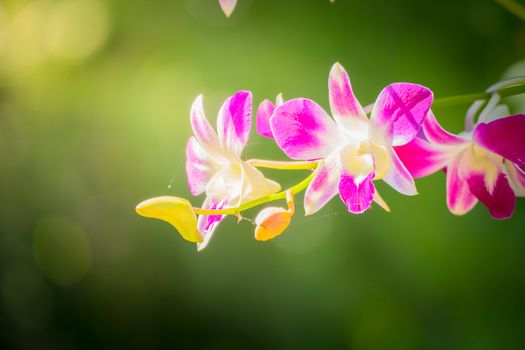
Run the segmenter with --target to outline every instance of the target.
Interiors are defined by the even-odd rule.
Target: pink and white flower
[[[515,206],[516,196],[525,196],[525,118],[523,114],[509,116],[508,108],[501,106],[494,107],[490,101],[486,109],[480,114],[477,123],[473,123],[475,111],[469,110],[466,120],[466,130],[458,135],[451,134],[441,127],[431,112],[424,122],[423,129],[426,139],[418,138],[403,146],[396,148],[396,152],[412,175],[417,178],[427,176],[443,168],[447,175],[446,185],[448,209],[455,215],[465,215],[480,201],[487,207],[491,215],[497,219],[504,219],[512,216]],[[473,106],[475,110],[481,104],[477,102]]]
[[[433,95],[429,89],[419,85],[407,83],[395,83],[388,86],[380,93],[374,105],[369,119],[354,95],[348,75],[340,64],[336,63],[331,70],[329,78],[329,98],[333,119],[316,103],[312,100],[301,98],[291,100],[276,108],[270,121],[272,134],[279,147],[292,159],[301,160],[321,160],[314,177],[306,192],[304,202],[306,215],[315,213],[338,193],[350,212],[361,213],[367,210],[373,200],[387,209],[372,181],[382,179],[399,192],[406,195],[413,195],[417,193],[413,178],[394,152],[393,147],[403,145],[411,141],[419,131],[432,103]]]
[[[237,207],[241,204],[250,201],[272,194],[280,190],[280,184],[265,178],[261,172],[241,159],[241,154],[247,142],[251,128],[252,96],[250,92],[244,91],[239,91],[225,101],[219,112],[217,120],[218,135],[208,122],[203,109],[202,96],[198,96],[193,104],[191,112],[191,123],[194,135],[189,139],[186,149],[186,171],[189,188],[193,195],[199,195],[204,192],[207,194],[202,209],[219,209]],[[204,240],[197,245],[199,250],[206,247],[223,215],[201,215],[198,219],[198,230]]]

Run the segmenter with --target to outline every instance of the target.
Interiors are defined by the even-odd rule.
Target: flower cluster
[[[411,196],[417,194],[414,179],[430,175],[441,169],[446,171],[447,205],[453,214],[464,215],[480,200],[495,219],[509,218],[513,213],[517,196],[525,196],[525,115],[510,115],[506,106],[500,104],[501,94],[515,87],[516,80],[497,84],[476,100],[466,114],[466,130],[458,135],[447,132],[438,123],[432,111],[433,92],[425,86],[409,83],[393,83],[384,88],[371,106],[363,107],[354,94],[348,74],[338,62],[331,69],[328,82],[328,91],[331,116],[318,104],[310,99],[298,98],[286,101],[279,95],[274,103],[266,99],[260,104],[256,114],[256,130],[262,136],[272,139],[292,161],[242,160],[241,155],[249,137],[252,121],[252,94],[247,91],[239,91],[225,101],[218,113],[216,132],[204,114],[202,95],[196,98],[191,110],[190,119],[194,135],[188,141],[186,149],[186,172],[189,188],[193,195],[206,194],[202,207],[196,209],[185,199],[174,197],[158,197],[141,202],[136,209],[140,215],[164,220],[173,225],[187,241],[196,242],[199,250],[208,244],[217,226],[226,215],[236,215],[240,220],[242,211],[275,200],[286,199],[288,208],[274,207],[264,208],[255,219],[255,239],[264,241],[274,238],[288,227],[294,214],[294,195],[304,189],[304,215],[314,214],[338,194],[350,213],[359,214],[369,209],[374,202],[387,211],[389,207],[377,191],[373,181],[382,180],[401,194]],[[288,170],[304,169],[312,171],[303,181],[282,192],[278,183],[265,177],[258,167]]]

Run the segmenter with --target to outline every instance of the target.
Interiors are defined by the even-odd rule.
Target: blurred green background
[[[207,249],[199,254],[166,223],[137,216],[133,209],[140,200],[159,195],[190,196],[184,176],[184,146],[191,133],[188,111],[195,96],[204,93],[206,112],[213,123],[221,102],[239,88],[253,90],[255,104],[282,91],[286,99],[304,95],[328,107],[327,80],[330,66],[338,60],[348,69],[359,100],[370,104],[384,85],[396,81],[412,81],[432,88],[436,98],[481,91],[504,75],[525,71],[525,24],[490,0],[437,1],[329,0],[241,0],[231,19],[225,19],[216,0],[34,0],[1,0],[0,13],[0,349],[165,348],[230,349],[258,348],[439,349],[525,349],[525,204],[519,199],[513,219],[495,222],[481,204],[463,218],[450,215],[445,204],[445,178],[442,173],[418,181],[419,195],[409,199],[380,184],[381,193],[393,209],[389,215],[377,206],[363,215],[350,215],[337,197],[316,216],[304,218],[300,211],[285,234],[265,244],[253,240],[253,225],[227,217]],[[253,133],[244,157],[286,159],[273,143]],[[466,106],[435,110],[440,122],[452,131],[461,131]],[[305,176],[304,172],[266,172],[287,187]],[[525,112],[525,106],[513,104],[514,112]],[[203,199],[191,198],[197,206]]]

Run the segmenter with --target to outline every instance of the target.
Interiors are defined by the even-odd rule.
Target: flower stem
[[[297,184],[291,187],[286,190],[245,203],[235,208],[231,208],[216,210],[209,209],[193,208],[195,213],[201,215],[234,215],[249,209],[260,205],[269,202],[281,199],[285,199],[287,196],[287,191],[289,191],[294,195],[302,191],[309,185],[312,180],[314,176],[314,172]]]
[[[286,161],[278,161],[255,159],[251,159],[246,162],[255,167],[262,168],[266,168],[284,170],[299,170],[316,169],[318,162],[316,161],[294,161],[290,162]]]
[[[483,93],[478,93],[462,95],[435,99],[432,104],[433,108],[439,108],[465,104],[471,103],[477,100],[482,100],[490,98],[492,93],[482,92]],[[521,85],[516,85],[503,88],[497,91],[501,97],[507,97],[521,94],[525,93],[525,84]]]

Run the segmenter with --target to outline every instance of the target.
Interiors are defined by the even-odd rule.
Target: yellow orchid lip
[[[167,222],[173,226],[181,235],[186,240],[195,243],[204,241],[197,229],[197,218],[190,202],[183,198],[167,196],[162,196],[149,199],[139,203],[136,207],[136,212],[143,217],[154,218]]]

